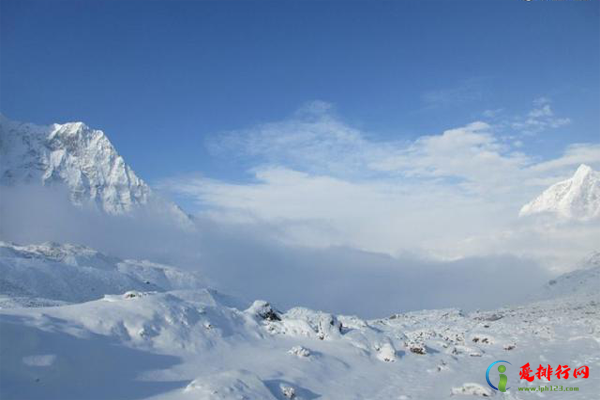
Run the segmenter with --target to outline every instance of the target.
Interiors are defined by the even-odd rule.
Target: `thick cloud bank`
[[[67,193],[60,188],[47,188],[36,186],[15,187],[2,187],[0,239],[24,243],[51,241],[83,244],[121,257],[149,259],[199,271],[220,289],[249,299],[264,298],[283,308],[301,305],[341,313],[357,314],[366,317],[376,317],[407,310],[456,306],[470,309],[491,307],[511,303],[526,298],[530,289],[544,283],[549,277],[548,272],[530,260],[507,256],[472,258],[451,262],[430,261],[414,256],[391,256],[342,247],[319,248],[294,245],[278,239],[280,233],[275,225],[222,222],[218,223],[212,218],[195,219],[196,230],[182,229],[157,213],[147,212],[118,217],[102,214],[92,207],[77,207],[70,204]]]

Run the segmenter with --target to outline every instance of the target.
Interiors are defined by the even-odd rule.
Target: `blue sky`
[[[238,154],[212,155],[205,146],[222,132],[247,129],[265,123],[287,119],[306,103],[318,100],[332,104],[338,117],[375,141],[412,140],[482,119],[485,110],[500,110],[506,120],[528,113],[538,98],[549,98],[555,118],[569,118],[569,123],[544,132],[543,136],[529,135],[522,140],[524,148],[543,158],[557,157],[568,143],[598,141],[600,121],[599,1],[398,1],[394,2],[340,1],[180,1],[1,1],[1,111],[12,119],[44,123],[80,120],[105,131],[123,156],[144,179],[153,182],[178,174],[200,173],[215,179],[242,181],[253,178],[245,170],[258,160],[247,162]]]
[[[397,256],[409,254],[448,260],[464,257],[512,254],[565,264],[596,248],[598,231],[584,224],[552,231],[518,218],[520,208],[553,183],[570,177],[582,162],[600,170],[600,9],[598,0],[398,1],[242,1],[47,1],[35,2],[7,0],[1,3],[0,110],[11,119],[41,123],[82,121],[105,132],[136,173],[187,211],[223,224],[250,226],[244,231],[293,246],[326,247],[339,246]]]

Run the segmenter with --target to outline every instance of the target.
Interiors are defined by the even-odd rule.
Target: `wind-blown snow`
[[[600,173],[595,171],[589,166],[582,164],[571,178],[557,183],[550,187],[534,200],[522,207],[520,211],[520,216],[524,216],[543,213],[550,213],[566,219],[583,220],[590,220],[600,217]]]

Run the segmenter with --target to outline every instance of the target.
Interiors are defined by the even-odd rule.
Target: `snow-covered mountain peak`
[[[63,124],[51,124],[51,131],[48,137],[49,140],[56,140],[62,142],[66,145],[71,145],[75,149],[79,145],[83,143],[89,146],[94,141],[96,145],[106,147],[111,150],[116,151],[108,139],[101,130],[93,130],[85,124],[81,122],[70,122]]]
[[[7,185],[29,184],[56,185],[64,185],[68,188],[72,203],[79,205],[92,203],[105,212],[111,214],[123,214],[152,202],[168,212],[179,222],[189,223],[189,218],[176,206],[161,199],[153,193],[149,186],[128,166],[102,130],[93,129],[81,122],[74,122],[44,126],[12,121],[1,115],[0,120],[0,184]]]
[[[589,220],[600,217],[600,173],[593,170],[589,165],[581,164],[571,178],[557,183],[551,186],[540,195],[521,208],[519,216],[525,216],[543,213],[550,213],[566,219],[583,220]]]
[[[133,207],[146,204],[151,194],[150,189],[128,166],[102,131],[92,129],[80,122],[40,126],[13,122],[3,117],[0,121],[0,143],[3,161],[0,172],[0,182],[4,184],[33,183],[41,183],[45,185],[64,184],[69,188],[72,201],[76,204],[82,204],[90,200],[98,205],[104,211],[111,214],[119,214],[130,211]]]
[[[573,177],[573,178],[577,180],[578,179],[580,180],[584,178],[588,175],[594,172],[593,169],[589,166],[585,164],[581,164],[576,171]]]

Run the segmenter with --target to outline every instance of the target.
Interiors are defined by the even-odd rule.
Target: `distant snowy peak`
[[[525,216],[543,213],[549,213],[554,214],[566,219],[585,220],[595,219],[600,217],[600,173],[595,171],[589,166],[582,164],[571,178],[557,183],[550,187],[534,200],[522,207],[519,216]]]
[[[138,177],[119,154],[104,133],[100,130],[95,130],[80,122],[40,126],[12,121],[0,115],[0,184],[9,185],[24,183],[40,183],[47,186],[65,184],[69,189],[72,202],[80,206],[91,201],[108,214],[121,214],[129,212],[138,207],[147,205],[151,201],[158,204],[183,222],[188,218],[177,206],[158,198],[144,181]]]

